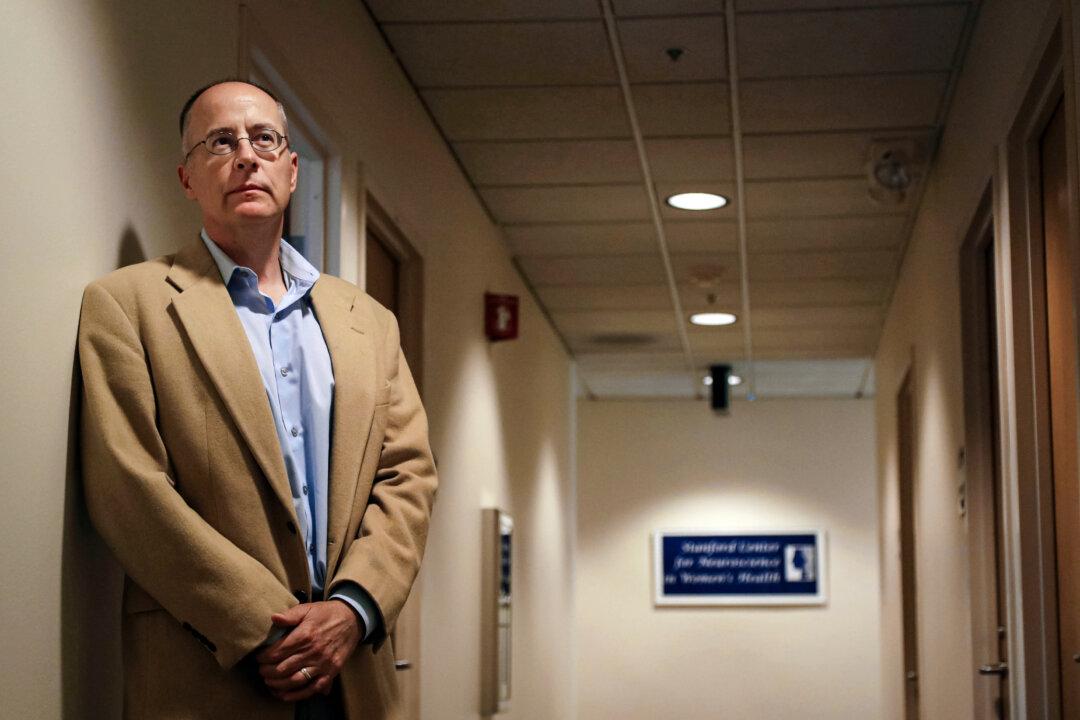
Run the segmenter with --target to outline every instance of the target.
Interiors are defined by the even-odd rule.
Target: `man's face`
[[[283,122],[275,101],[263,91],[244,83],[230,82],[212,87],[201,95],[191,108],[183,145],[186,150],[195,149],[178,168],[179,177],[187,198],[197,201],[202,211],[204,224],[211,235],[280,219],[296,186],[298,161],[296,154],[290,151],[287,144],[270,153],[254,151],[248,140],[240,140],[237,150],[229,155],[214,155],[204,146],[198,146],[210,133],[225,130],[237,137],[247,137],[268,128],[284,134]]]

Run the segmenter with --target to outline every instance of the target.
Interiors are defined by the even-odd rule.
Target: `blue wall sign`
[[[655,604],[660,605],[813,605],[826,603],[826,560],[824,531],[735,532],[670,530],[655,532],[654,540]]]

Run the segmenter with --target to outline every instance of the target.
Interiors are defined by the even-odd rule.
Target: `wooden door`
[[[1080,554],[1080,496],[1077,448],[1078,417],[1077,342],[1075,295],[1075,243],[1069,229],[1069,199],[1066,126],[1064,106],[1061,102],[1055,111],[1040,141],[1041,186],[1045,269],[1047,340],[1049,372],[1051,439],[1057,567],[1059,656],[1063,720],[1080,720]]]
[[[919,665],[917,615],[916,540],[915,530],[914,453],[914,442],[915,434],[910,370],[897,396],[898,464],[900,522],[901,582],[903,625],[903,647],[905,682],[905,720],[919,720]]]

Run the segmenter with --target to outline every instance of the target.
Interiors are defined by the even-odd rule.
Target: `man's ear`
[[[181,185],[187,198],[194,200],[195,196],[194,192],[190,184],[190,174],[183,163],[177,166],[178,177]]]
[[[298,174],[298,154],[294,152],[290,152],[291,175],[290,190],[290,194],[294,192],[297,186]]]

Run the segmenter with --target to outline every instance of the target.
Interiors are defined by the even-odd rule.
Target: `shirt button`
[[[307,486],[304,486],[302,489],[302,493],[305,495],[307,495],[309,491]]]
[[[311,554],[315,554],[316,550],[316,548],[315,544],[311,544],[308,549]]]
[[[288,374],[288,368],[284,367],[280,368],[280,373],[282,377],[286,377]]]
[[[296,438],[299,434],[299,430],[296,426],[291,429],[291,435]]]

